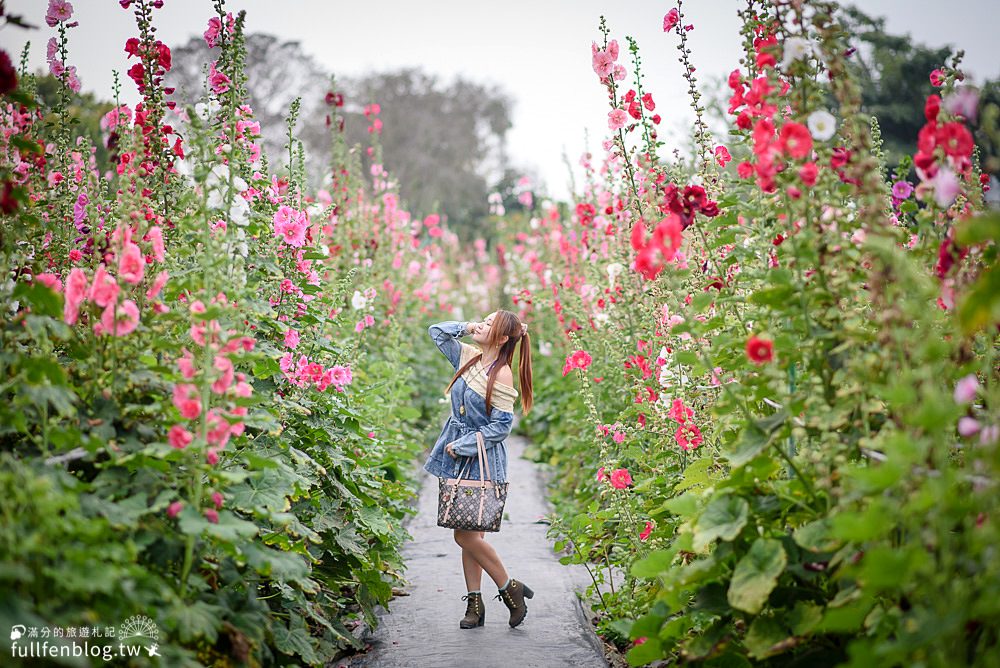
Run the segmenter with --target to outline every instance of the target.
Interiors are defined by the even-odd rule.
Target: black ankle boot
[[[481,593],[471,593],[462,597],[462,600],[468,600],[465,617],[460,622],[460,628],[467,629],[483,626],[485,621],[485,608],[483,604]]]
[[[525,617],[527,612],[527,608],[525,604],[525,598],[532,598],[534,593],[530,588],[515,579],[512,579],[506,590],[501,591],[494,598],[500,598],[510,611],[509,625],[513,628],[519,625]]]

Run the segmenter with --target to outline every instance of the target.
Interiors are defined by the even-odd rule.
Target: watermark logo
[[[11,655],[16,658],[87,657],[109,661],[119,657],[141,657],[144,651],[147,657],[160,657],[159,649],[160,631],[152,619],[144,615],[133,615],[118,625],[70,627],[32,626],[17,624],[10,627]]]

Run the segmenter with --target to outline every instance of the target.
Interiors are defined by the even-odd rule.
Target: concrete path
[[[501,600],[493,600],[498,588],[484,571],[481,589],[486,607],[485,626],[474,629],[460,629],[459,622],[465,612],[465,585],[461,565],[461,548],[454,542],[452,530],[437,526],[437,479],[421,470],[424,480],[419,499],[419,514],[408,518],[407,528],[413,538],[403,549],[410,584],[404,589],[409,595],[392,598],[389,612],[379,609],[380,626],[365,640],[373,646],[369,653],[336,663],[354,668],[446,668],[466,666],[481,668],[551,668],[555,667],[606,668],[601,641],[591,629],[575,591],[583,591],[591,579],[582,565],[563,566],[546,535],[547,523],[539,522],[551,509],[545,498],[544,482],[534,463],[521,458],[526,440],[516,435],[507,439],[509,492],[500,532],[486,534],[486,540],[496,548],[509,573],[533,589],[535,598],[527,600],[528,612],[524,622],[513,630],[508,625],[509,612]]]

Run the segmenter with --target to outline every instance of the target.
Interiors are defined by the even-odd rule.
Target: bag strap
[[[477,459],[479,464],[480,480],[484,488],[487,481],[492,482],[489,464],[488,452],[485,447],[484,443],[484,439],[480,431],[476,431],[477,441]],[[457,479],[456,484],[461,481],[467,466],[463,466]],[[471,460],[465,464],[471,465]],[[484,459],[485,461],[485,473],[484,470]]]

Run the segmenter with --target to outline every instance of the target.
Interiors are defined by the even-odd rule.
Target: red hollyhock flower
[[[746,354],[751,361],[756,364],[763,364],[773,360],[773,342],[771,341],[759,338],[755,335],[751,335],[747,341],[746,346]]]
[[[813,161],[803,164],[799,171],[799,176],[804,185],[813,186],[818,178],[818,167]]]
[[[813,143],[811,135],[807,127],[797,122],[787,122],[782,127],[778,139],[778,146],[782,152],[786,155],[796,159],[804,159],[811,153]]]
[[[935,135],[936,143],[942,147],[947,155],[956,158],[964,158],[970,156],[972,152],[974,144],[972,136],[968,129],[962,124],[958,122],[949,122],[941,126],[937,131]]]
[[[936,120],[940,110],[941,99],[937,94],[932,94],[927,98],[924,111],[926,120],[929,121],[934,121]]]
[[[652,97],[651,93],[647,93],[642,96],[641,100],[644,107],[649,111],[655,110],[655,104]]]

